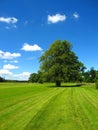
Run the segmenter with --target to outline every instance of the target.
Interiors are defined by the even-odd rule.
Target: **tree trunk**
[[[59,87],[61,86],[61,81],[56,81],[56,86]]]

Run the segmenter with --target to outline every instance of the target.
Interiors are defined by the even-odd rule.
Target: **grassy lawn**
[[[69,84],[63,84],[63,87],[56,87],[55,88],[53,84],[45,84],[15,83],[1,83],[0,86],[0,130],[52,130],[98,130],[98,90],[96,90],[93,84],[84,85],[80,87],[74,86],[76,85]]]

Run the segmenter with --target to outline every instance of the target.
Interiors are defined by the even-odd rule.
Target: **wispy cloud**
[[[22,46],[21,50],[28,51],[42,51],[42,48],[37,45],[38,44],[31,45],[27,43],[24,43],[23,48]]]
[[[0,59],[7,59],[5,60],[9,59],[8,60],[16,58],[21,56],[21,54],[20,53],[16,53],[4,52],[1,50],[0,51]]]
[[[18,61],[16,60],[13,60],[9,62],[13,63],[18,63]]]
[[[9,26],[5,26],[5,29],[9,30],[11,28]]]
[[[52,23],[56,23],[65,21],[67,17],[66,16],[66,15],[57,14],[55,15],[48,15],[48,24]]]
[[[8,30],[13,28],[16,29],[17,27],[17,25],[7,25],[9,26],[5,26],[5,30],[6,29]]]
[[[16,29],[17,27],[17,25],[16,25],[18,21],[18,19],[14,17],[0,17],[0,21],[1,23],[5,23],[6,24],[5,29],[9,29],[13,28]]]
[[[3,69],[7,70],[18,69],[19,67],[14,65],[8,64],[7,64],[3,66]]]
[[[79,18],[79,14],[76,12],[74,12],[73,15],[74,18],[77,19]]]
[[[27,25],[29,22],[27,19],[24,23],[24,25]]]
[[[17,23],[18,19],[14,17],[5,17],[7,18],[3,17],[0,17],[0,22],[9,23],[7,24],[12,24]]]
[[[10,60],[5,60],[2,62],[7,63],[7,62],[14,63],[18,63],[18,60],[14,60],[8,61]]]

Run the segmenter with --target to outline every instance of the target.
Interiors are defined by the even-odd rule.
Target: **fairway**
[[[98,90],[94,88],[94,84],[89,84],[78,87],[74,85],[70,84],[66,84],[65,83],[63,87],[57,87],[56,88],[54,84],[41,84],[21,83],[0,83],[0,130],[98,130]]]

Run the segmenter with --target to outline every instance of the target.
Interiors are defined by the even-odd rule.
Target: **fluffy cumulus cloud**
[[[17,74],[15,74],[10,71],[6,69],[0,69],[0,76],[4,77],[5,79],[18,80],[26,80],[27,81],[31,73],[29,72],[24,72]]]
[[[20,53],[16,53],[4,52],[1,50],[0,51],[0,59],[9,59],[7,60],[12,59],[22,56],[21,55]]]
[[[28,80],[29,77],[31,73],[29,72],[23,72],[19,74],[14,74],[13,77],[18,80]]]
[[[74,12],[73,15],[74,18],[77,19],[79,18],[79,14],[76,12]]]
[[[13,75],[11,74],[13,73],[8,70],[4,69],[0,69],[0,74],[1,76],[6,75]]]
[[[7,18],[4,17],[0,17],[0,22],[8,23],[9,24],[13,24],[18,22],[18,19],[14,17],[5,17]]]
[[[27,43],[25,43],[21,49],[21,50],[28,51],[42,51],[42,48],[37,45],[38,44],[31,45]]]
[[[0,76],[6,78],[4,79],[8,79],[11,80],[9,79],[14,80],[26,80],[27,81],[28,80],[31,73],[30,72],[26,72],[18,73],[17,74],[10,71],[16,69],[20,68],[19,67],[11,64],[6,64],[4,65],[3,66],[1,70],[0,68]]]
[[[48,15],[48,24],[52,23],[56,23],[65,21],[67,17],[66,16],[66,15],[57,14],[55,15]]]
[[[0,76],[3,76],[8,78],[8,77],[13,76],[13,73],[9,70],[18,69],[20,67],[9,64],[6,64],[2,66],[4,67],[1,69],[0,70]],[[9,79],[10,79],[11,78],[9,78]]]
[[[7,64],[3,66],[3,69],[8,70],[14,69],[18,69],[20,67],[9,64]]]

